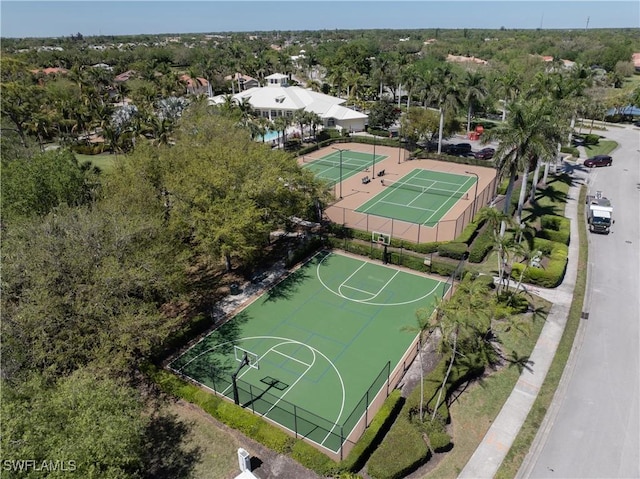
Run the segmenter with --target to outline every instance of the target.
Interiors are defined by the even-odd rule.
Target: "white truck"
[[[610,232],[610,228],[614,221],[612,217],[613,213],[613,208],[609,199],[603,196],[601,191],[597,191],[595,195],[586,195],[587,211],[587,220],[590,232],[595,232],[609,234]]]

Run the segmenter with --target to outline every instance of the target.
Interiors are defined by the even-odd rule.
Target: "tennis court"
[[[340,151],[337,150],[329,154],[318,158],[307,156],[303,156],[303,167],[312,171],[317,177],[326,181],[329,185],[333,185],[340,181],[340,164],[342,163],[342,180],[348,178],[364,171],[368,171],[373,169],[374,165],[387,158],[387,155],[376,155],[362,152],[347,150],[342,150],[342,162],[340,160]]]
[[[458,201],[472,202],[473,198],[469,191],[476,182],[476,177],[421,169],[415,169],[394,182],[384,181],[385,189],[368,201],[356,209],[357,212],[406,221],[431,227],[436,225]]]
[[[321,252],[172,362],[170,368],[230,399],[238,398],[240,405],[333,453],[338,453],[352,432],[376,413],[368,408],[379,393],[389,393],[395,385],[388,379],[397,366],[403,372],[415,353],[417,332],[405,332],[402,327],[416,327],[415,311],[419,308],[433,308],[436,300],[447,292],[450,285],[426,276],[341,254]],[[237,373],[235,395],[232,378],[233,373]],[[249,364],[239,367],[246,358]]]

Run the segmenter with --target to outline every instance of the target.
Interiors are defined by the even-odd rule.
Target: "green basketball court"
[[[386,189],[359,207],[355,211],[378,216],[392,218],[431,227],[436,225],[458,201],[470,202],[474,199],[469,193],[470,188],[476,184],[476,177],[421,169],[415,169],[393,183],[385,180]]]
[[[239,404],[336,454],[365,414],[375,414],[368,411],[369,404],[378,393],[388,387],[389,373],[414,350],[417,333],[402,331],[403,327],[416,327],[416,309],[434,307],[435,301],[447,292],[449,284],[415,273],[340,254],[321,252],[220,327],[205,337],[170,364],[171,369],[231,399],[238,398]],[[237,373],[235,395],[232,378],[233,373]],[[249,364],[239,367],[246,355]]]
[[[340,181],[340,151],[337,150],[329,154],[318,158],[314,158],[307,156],[303,156],[303,167],[308,169],[314,173],[318,178],[325,180],[328,184],[333,185]],[[342,150],[342,180],[360,173],[368,171],[372,172],[373,166],[388,157],[385,155],[377,155],[349,150]]]

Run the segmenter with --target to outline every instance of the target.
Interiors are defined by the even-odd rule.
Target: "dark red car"
[[[590,168],[604,166],[612,166],[612,157],[607,155],[597,155],[584,161],[584,166]]]
[[[495,149],[493,148],[487,147],[475,152],[474,151],[474,156],[476,159],[487,160],[492,159],[495,154]]]

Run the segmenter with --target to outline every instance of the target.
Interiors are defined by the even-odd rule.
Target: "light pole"
[[[474,198],[472,208],[473,211],[472,220],[474,216],[475,218],[476,211],[477,193],[478,189],[479,177],[478,173],[467,171],[464,172],[467,174],[475,175],[476,179],[475,189],[474,194]]]
[[[342,199],[342,153],[343,151],[347,151],[349,150],[332,147],[332,149],[339,151],[340,155],[339,172],[340,179],[339,177],[339,199]]]
[[[401,162],[400,158],[401,154],[402,138],[402,119],[400,122],[400,128],[398,140],[399,145],[398,158],[398,164],[402,163]]]
[[[376,137],[374,134],[373,139],[373,151],[372,170],[372,179],[375,178],[375,160],[376,158],[375,153],[376,141]]]

